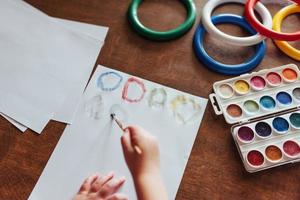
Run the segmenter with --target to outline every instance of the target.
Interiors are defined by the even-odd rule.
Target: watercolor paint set
[[[217,82],[213,84],[214,93],[209,96],[216,115],[223,115],[228,124],[233,124],[231,132],[245,167],[248,172],[255,172],[281,165],[300,161],[300,72],[297,66],[293,64],[289,64],[283,66],[242,75],[237,77]]]

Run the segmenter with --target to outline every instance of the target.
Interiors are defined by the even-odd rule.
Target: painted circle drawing
[[[129,116],[127,112],[124,108],[120,107],[122,106],[118,104],[115,104],[111,106],[110,110],[110,114],[115,114],[120,121],[125,122],[127,121]]]
[[[87,116],[96,120],[101,119],[104,113],[104,101],[101,95],[99,94],[86,101],[85,106],[85,112],[87,115]]]
[[[128,79],[124,86],[122,94],[122,99],[130,103],[135,103],[139,102],[143,99],[146,92],[146,89],[144,83],[140,80],[136,78],[132,77]]]
[[[182,123],[185,124],[192,121],[201,114],[201,107],[195,100],[191,98],[187,98],[187,97],[183,95],[179,95],[181,96],[178,96],[171,101],[171,107],[175,117],[177,121]]]
[[[119,74],[115,72],[111,71],[103,73],[98,77],[97,83],[97,87],[101,89],[103,91],[110,92],[116,90],[120,85],[123,80],[123,77]]]
[[[160,108],[165,106],[167,99],[167,93],[165,89],[163,88],[153,88],[155,89],[151,90],[148,101],[149,106],[151,107]]]

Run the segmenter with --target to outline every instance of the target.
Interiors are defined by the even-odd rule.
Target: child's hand
[[[168,199],[166,191],[161,177],[160,170],[160,161],[158,144],[156,139],[151,135],[147,132],[141,128],[136,126],[130,126],[125,129],[125,133],[123,135],[121,139],[125,159],[133,177],[138,198],[138,199],[143,200],[166,200]],[[139,147],[142,152],[140,155],[134,148],[135,146]]]
[[[141,176],[148,175],[153,175],[153,173],[159,173],[160,167],[159,154],[159,150],[157,140],[145,130],[137,126],[130,126],[125,129],[125,133],[122,135],[121,141],[123,148],[124,155],[128,166],[132,174],[133,178],[137,178]],[[136,146],[140,148],[143,153],[139,154],[135,151],[134,146]]]
[[[125,195],[116,193],[121,187],[124,184],[125,180],[124,178],[116,179],[118,180],[113,180],[114,176],[113,172],[108,174],[108,175],[104,176],[94,175],[86,179],[81,186],[79,191],[73,199],[74,200],[126,200],[128,199]]]

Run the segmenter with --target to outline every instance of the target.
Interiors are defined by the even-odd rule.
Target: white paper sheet
[[[57,112],[54,113],[53,120],[54,120],[66,123],[72,123],[74,114],[75,112],[81,96],[87,83],[93,68],[93,66],[82,68],[87,70],[86,76],[82,78],[81,83],[79,88],[75,88],[64,101],[63,105],[59,108]],[[101,41],[99,48],[101,49],[102,46],[108,31],[108,27],[99,26],[78,22],[67,20],[57,18],[53,18],[55,22],[57,22],[61,24],[65,27],[69,28],[74,31],[87,35],[98,41],[97,44]],[[13,0],[19,5],[31,12],[37,15],[41,15],[44,17],[49,16],[32,6],[22,0]]]
[[[82,34],[87,34],[96,39],[104,42],[108,29],[107,27],[97,26],[89,24],[73,21],[57,18],[53,18],[57,21],[61,23],[75,31],[82,32]],[[66,108],[66,106],[70,109],[62,109],[55,114],[53,118],[55,120],[68,123],[71,123],[74,114],[76,110],[75,104],[77,105],[79,102],[81,95],[84,92],[82,90],[78,90],[74,96],[70,95],[70,96],[67,101],[66,99],[64,105],[62,108]],[[27,129],[27,127],[14,120],[3,114],[0,114],[2,116],[6,119],[22,132],[25,132]],[[83,79],[83,85],[86,85],[88,79],[87,77],[84,81]],[[70,100],[68,100],[71,99],[74,104],[69,104]],[[61,116],[69,116],[65,118]],[[23,1],[20,0],[22,3]]]
[[[53,17],[53,19],[57,22],[62,23],[63,26],[72,29],[73,31],[80,32],[83,34],[86,34],[93,38],[101,41],[104,42],[106,36],[108,31],[108,27],[101,26],[84,23],[75,21],[57,18]],[[43,16],[49,16],[26,2],[22,0],[12,0],[10,1],[14,1],[20,5],[24,8],[31,12],[32,12],[37,15],[38,14]]]
[[[93,66],[87,67],[85,68],[86,72],[84,77],[83,75],[82,78],[80,82],[80,86],[78,88],[74,88],[74,91],[71,93],[69,95],[65,100],[63,104],[59,110],[54,114],[53,119],[54,120],[70,124],[73,122],[74,115],[79,102],[82,95],[87,84],[93,69],[94,65]],[[99,40],[101,43],[100,47],[99,45],[100,51],[104,43],[108,30],[108,27],[97,26],[89,24],[67,20],[56,18],[54,18],[56,21],[61,23],[73,30],[88,35],[96,40]]]
[[[70,20],[62,19],[58,18],[54,18],[56,21],[61,23],[65,26],[68,27],[74,31],[79,32],[83,33],[81,34],[86,34],[93,38],[102,41],[100,42],[104,42],[109,29],[108,27],[101,26],[84,23]]]
[[[66,200],[71,198],[79,188],[83,180],[88,176],[96,172],[105,173],[113,171],[120,176],[126,175],[127,180],[121,191],[127,194],[131,200],[136,199],[135,189],[130,174],[123,157],[120,141],[121,133],[120,129],[113,123],[110,117],[110,111],[114,106],[114,111],[128,124],[136,124],[140,125],[152,133],[158,138],[161,154],[162,175],[167,188],[170,199],[175,199],[176,194],[196,136],[207,104],[207,100],[202,98],[190,95],[155,83],[140,79],[145,86],[146,90],[145,95],[141,101],[136,103],[129,103],[124,101],[122,97],[122,93],[124,85],[130,75],[100,66],[96,71],[83,97],[75,117],[74,123],[66,128],[32,193],[28,200],[50,200],[57,199]],[[121,76],[122,80],[119,87],[111,92],[102,90],[99,78],[102,74],[108,72],[115,72]],[[149,105],[157,105],[152,101],[150,102],[152,91],[156,88],[161,91],[165,90],[167,99],[163,107],[150,107]],[[120,79],[117,75],[111,75],[101,79],[104,84],[103,88],[109,90],[113,85],[117,85]],[[173,102],[176,97],[186,98],[200,107],[199,113],[194,110],[192,104],[187,104],[183,107]],[[139,98],[142,90],[140,86],[134,85],[129,85],[128,98]],[[172,106],[176,105],[177,114],[181,115],[191,120],[183,124],[173,115]],[[154,102],[163,102],[163,97],[162,92],[155,95]],[[189,110],[193,112],[185,112]]]
[[[73,30],[74,31],[82,33],[90,36],[97,40],[104,42],[105,40],[106,35],[108,31],[108,27],[98,26],[79,22],[68,20],[57,18],[52,18],[56,21]],[[82,88],[77,90],[78,91],[74,91],[74,95],[70,95],[70,96],[67,100],[66,98],[64,105],[60,107],[64,108],[59,111],[54,115],[53,119],[57,121],[68,123],[72,123],[73,116],[76,110],[76,106],[77,106],[81,96],[83,92],[83,88],[87,83],[87,81],[89,77],[87,77],[83,80],[82,84]],[[22,132],[25,132],[27,129],[27,127],[14,120],[7,116],[3,114],[0,114],[2,116],[6,119]],[[27,9],[32,12],[34,12],[38,13],[42,15],[47,15],[28,4],[22,0],[14,0],[19,3]],[[72,99],[72,103],[70,103],[70,99]]]
[[[22,132],[24,133],[27,129],[27,127],[23,125],[11,118],[1,113],[0,115],[3,117],[18,129]]]
[[[47,16],[51,18],[55,21],[62,24],[64,27],[68,27],[74,31],[79,32],[83,34],[88,35],[93,38],[100,41],[104,42],[109,28],[107,27],[96,25],[89,24],[75,21],[52,17],[34,7],[26,2],[22,0],[12,0],[10,1],[15,1],[15,3],[27,10],[27,11],[32,12],[36,15],[40,15],[44,17]]]
[[[94,39],[90,37],[81,35],[57,25],[58,24],[48,17],[36,16],[33,12],[29,12],[14,1],[4,0],[0,2],[0,21],[1,25],[0,34],[0,61],[1,65],[0,82],[0,92],[1,96],[0,105],[0,110],[8,116],[21,123],[40,133],[49,120],[64,102],[65,98],[76,89],[82,86],[82,79],[89,76],[90,71],[85,68],[92,68],[99,52],[100,47],[100,43],[96,44]]]

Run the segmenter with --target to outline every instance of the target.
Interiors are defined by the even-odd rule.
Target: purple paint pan
[[[254,132],[250,127],[246,126],[241,126],[243,127],[240,127],[237,133],[237,138],[238,138],[240,142],[245,143],[251,143],[254,139]]]

